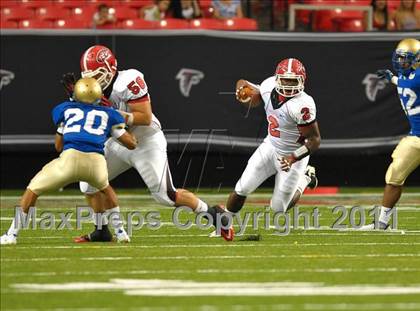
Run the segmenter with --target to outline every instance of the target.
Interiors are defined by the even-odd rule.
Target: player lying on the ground
[[[303,91],[306,75],[304,65],[297,59],[289,58],[281,61],[278,65],[274,76],[268,78],[259,86],[242,79],[237,82],[236,87],[237,99],[242,103],[254,108],[263,102],[268,122],[268,135],[250,158],[246,168],[235,187],[235,191],[231,193],[227,202],[227,209],[231,212],[236,213],[240,211],[244,204],[247,196],[269,177],[275,174],[275,186],[270,205],[273,210],[284,212],[293,207],[299,199],[306,187],[316,187],[317,181],[314,168],[308,165],[309,155],[319,148],[321,138],[316,119],[316,108],[313,98]]]
[[[167,143],[159,121],[152,112],[151,99],[142,73],[135,69],[117,71],[117,61],[114,55],[107,47],[98,45],[88,48],[81,57],[81,76],[86,77],[92,77],[98,80],[104,91],[103,103],[113,107],[125,116],[129,130],[139,141],[137,148],[129,151],[113,139],[108,140],[105,146],[105,155],[110,181],[131,168],[135,168],[147,186],[153,197],[158,203],[168,206],[187,206],[197,213],[207,212],[213,216],[214,224],[216,224],[216,214],[225,212],[220,206],[210,207],[192,193],[184,189],[176,189],[173,185],[167,157]],[[129,241],[129,237],[120,225],[115,225],[121,222],[118,208],[114,208],[101,192],[93,185],[86,183],[80,183],[81,191],[86,194],[88,202],[96,210],[106,210],[105,215],[112,213],[110,221],[114,224],[115,232],[118,239]],[[100,230],[96,227],[95,231],[88,235],[82,236],[74,241],[78,242],[101,241],[109,241],[113,238],[107,227]],[[228,229],[222,229],[221,234],[225,240],[232,240],[234,232],[232,227]],[[225,227],[228,223],[229,219],[225,216],[220,220]],[[71,79],[69,85],[71,89]]]
[[[88,182],[98,188],[114,208],[119,206],[116,195],[109,183],[104,154],[104,144],[108,136],[111,135],[126,147],[133,150],[136,146],[136,139],[124,129],[125,125],[123,116],[113,109],[96,105],[102,97],[102,91],[98,82],[92,78],[82,78],[75,84],[74,89],[73,101],[67,101],[55,107],[52,113],[53,121],[59,127],[55,136],[55,146],[57,151],[61,152],[60,157],[46,164],[43,168],[31,181],[22,197],[20,202],[23,218],[15,217],[7,233],[1,236],[0,244],[16,244],[18,232],[22,227],[22,219],[25,223],[29,207],[35,206],[38,197],[45,192],[59,189],[71,183],[82,181]]]
[[[392,157],[393,160],[388,169],[385,176],[386,185],[384,191],[378,226],[376,229],[374,224],[366,225],[360,229],[367,230],[380,229],[384,230],[388,228],[393,209],[400,198],[402,192],[402,188],[407,178],[420,164],[420,59],[420,41],[415,39],[404,39],[398,45],[393,55],[392,64],[398,75],[394,75],[390,70],[377,70],[378,77],[389,81],[396,85],[403,109],[407,116],[411,129],[408,135],[401,140],[393,152]]]

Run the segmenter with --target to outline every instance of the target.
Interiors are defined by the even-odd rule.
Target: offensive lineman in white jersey
[[[268,135],[251,157],[245,170],[228,199],[227,208],[231,213],[238,213],[243,206],[247,196],[251,193],[264,181],[271,176],[275,174],[275,186],[270,205],[274,211],[285,212],[296,204],[306,187],[314,188],[317,184],[314,168],[308,166],[309,155],[319,148],[321,138],[316,119],[316,108],[313,98],[303,91],[306,75],[304,65],[297,59],[289,58],[281,61],[278,65],[274,76],[268,78],[259,86],[242,79],[237,81],[237,99],[242,103],[254,107],[263,103],[266,112],[268,124]]]
[[[192,193],[184,189],[176,189],[173,185],[166,152],[167,143],[159,121],[152,113],[151,101],[143,74],[137,70],[133,69],[117,71],[117,61],[111,50],[104,46],[96,45],[87,49],[82,56],[80,61],[82,77],[93,77],[100,83],[104,91],[103,104],[111,106],[116,109],[124,116],[130,132],[137,138],[138,143],[137,148],[129,152],[114,139],[109,139],[105,146],[105,157],[107,162],[109,181],[131,168],[135,168],[142,178],[156,201],[161,204],[169,206],[186,206],[191,208],[195,213],[206,212],[213,216],[214,226],[216,223],[216,214],[225,212],[220,206],[210,207]],[[108,216],[115,230],[117,240],[121,242],[129,242],[129,238],[124,230],[118,209],[113,208],[102,194],[97,189],[86,183],[81,182],[80,187],[94,211],[101,211],[106,210],[102,219],[106,223]],[[106,225],[98,230],[98,223],[95,223],[95,231],[91,234],[76,238],[74,242],[105,241],[110,241],[112,236]],[[226,230],[221,229],[221,234],[225,240],[229,241],[233,239],[234,232],[232,227]],[[225,227],[229,220],[225,215],[220,220]]]

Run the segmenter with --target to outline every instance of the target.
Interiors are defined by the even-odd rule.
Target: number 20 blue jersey
[[[404,110],[408,118],[411,128],[409,135],[417,136],[420,137],[420,67],[419,69],[414,70],[407,76],[399,75],[398,80],[397,88],[401,103]]]
[[[119,112],[110,108],[101,106],[91,105],[75,102],[67,101],[55,107],[52,112],[52,117],[54,122],[57,126],[63,123],[64,127],[63,132],[64,146],[63,150],[72,148],[84,152],[94,152],[104,154],[104,144],[110,135],[113,127],[117,125],[124,126],[124,119]]]

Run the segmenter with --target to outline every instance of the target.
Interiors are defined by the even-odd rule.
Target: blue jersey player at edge
[[[385,79],[397,86],[397,90],[401,104],[410,124],[410,131],[408,135],[402,139],[392,153],[393,160],[388,169],[385,176],[386,185],[384,191],[379,218],[376,223],[361,227],[362,229],[371,230],[375,229],[384,230],[388,228],[393,209],[400,198],[405,180],[410,174],[420,166],[420,40],[408,38],[401,41],[393,53],[392,62],[397,75],[386,69],[378,70],[377,74],[380,79]]]

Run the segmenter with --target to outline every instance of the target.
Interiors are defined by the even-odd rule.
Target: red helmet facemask
[[[81,76],[94,78],[99,82],[104,91],[110,84],[117,70],[117,61],[111,50],[104,46],[99,45],[95,45],[87,49],[83,54],[80,61],[81,71]]]
[[[304,85],[306,77],[306,73],[305,69],[303,65],[299,60],[293,58],[289,58],[281,61],[277,66],[275,74],[276,76],[276,92],[285,97],[292,97],[297,95],[301,93],[304,89]]]

